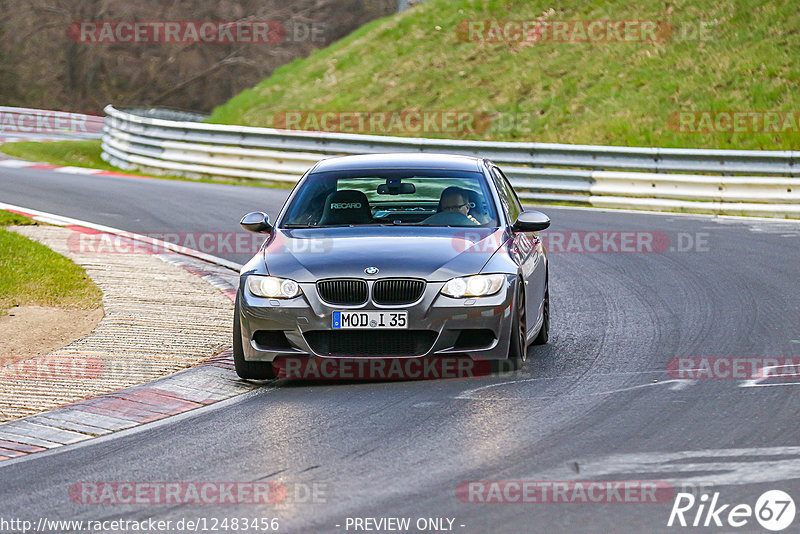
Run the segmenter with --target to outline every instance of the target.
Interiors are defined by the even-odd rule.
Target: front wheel
[[[524,291],[522,287],[522,281],[520,281],[520,286],[514,299],[515,303],[509,345],[508,360],[498,362],[498,367],[504,370],[515,371],[521,368],[527,356],[527,336],[526,317],[524,295]]]
[[[245,360],[244,355],[241,333],[239,296],[237,292],[234,312],[233,335],[233,357],[235,369],[238,376],[243,379],[262,380],[275,378],[272,362],[253,362]]]

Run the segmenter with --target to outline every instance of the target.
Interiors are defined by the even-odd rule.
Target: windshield
[[[357,226],[374,225],[413,225],[424,226],[497,227],[497,216],[484,176],[479,172],[432,170],[365,170],[361,171],[338,171],[313,173],[308,176],[288,207],[281,226],[289,228],[302,227]]]

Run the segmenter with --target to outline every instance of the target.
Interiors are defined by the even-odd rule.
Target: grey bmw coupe
[[[233,329],[233,353],[237,375],[245,379],[273,379],[279,358],[379,358],[420,359],[456,356],[479,360],[506,360],[509,368],[518,369],[526,358],[528,345],[548,342],[549,316],[548,261],[537,232],[548,227],[551,220],[539,211],[525,211],[504,173],[489,160],[474,157],[431,154],[382,154],[338,157],[322,160],[305,173],[289,196],[273,226],[263,212],[247,213],[240,222],[246,230],[267,234],[260,251],[241,269]]]

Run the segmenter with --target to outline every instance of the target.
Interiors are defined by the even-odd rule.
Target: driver
[[[482,224],[479,221],[469,214],[470,207],[468,199],[465,193],[459,188],[455,186],[452,186],[445,189],[442,193],[440,201],[441,212],[458,212],[470,219],[474,224],[478,225]]]

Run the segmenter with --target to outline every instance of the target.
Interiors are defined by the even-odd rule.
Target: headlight
[[[251,294],[260,297],[286,299],[297,297],[301,293],[298,283],[292,280],[268,276],[252,275],[247,277],[247,287]]]
[[[455,298],[478,297],[493,295],[501,289],[506,279],[506,275],[500,274],[487,274],[455,278],[448,281],[441,290],[442,294]]]

